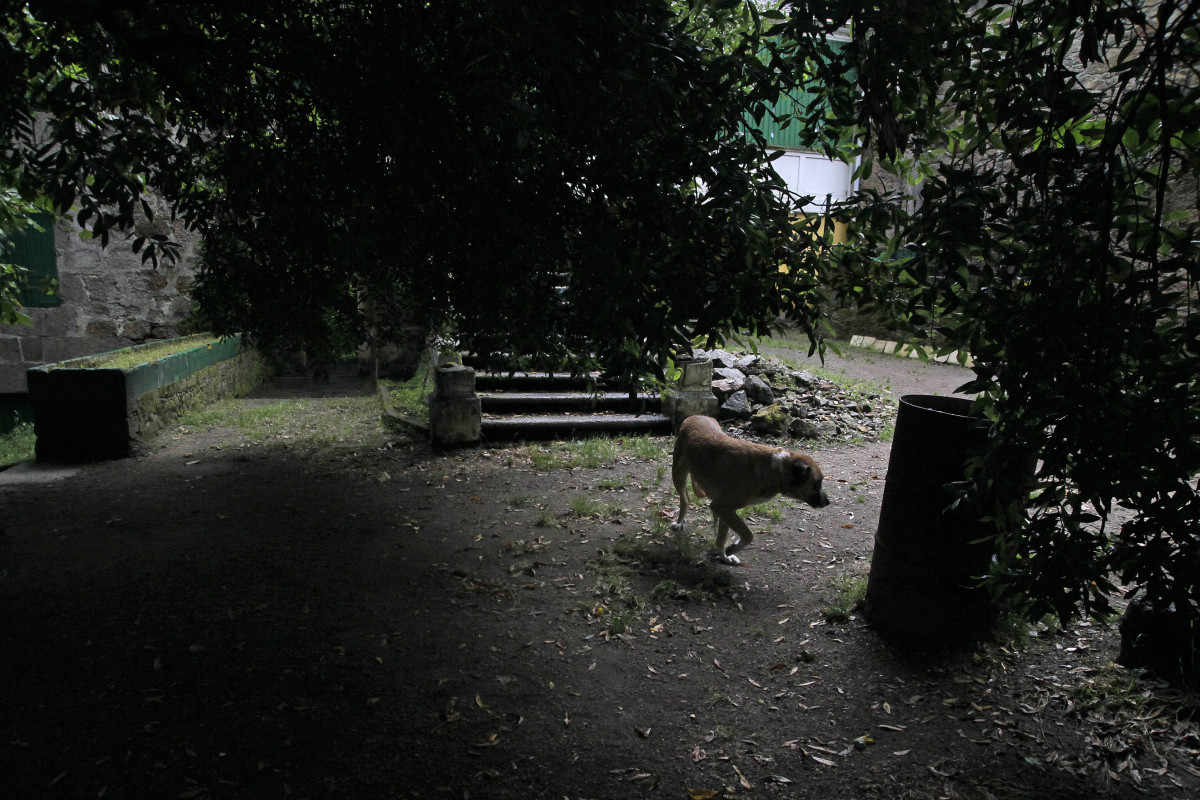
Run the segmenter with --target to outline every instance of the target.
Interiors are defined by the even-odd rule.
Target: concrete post
[[[430,423],[431,443],[434,448],[445,448],[477,444],[481,439],[481,401],[475,393],[475,369],[457,364],[446,364],[434,370],[434,391],[430,399]]]
[[[671,417],[673,426],[676,431],[688,416],[701,415],[716,417],[719,405],[717,399],[712,390],[712,360],[688,359],[676,362],[682,373],[674,386],[667,390],[666,403],[667,414]]]

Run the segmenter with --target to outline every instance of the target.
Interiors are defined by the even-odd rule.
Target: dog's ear
[[[811,478],[813,473],[812,467],[804,462],[799,460],[793,460],[792,465],[792,471],[793,485],[797,486],[801,486],[808,482]]]

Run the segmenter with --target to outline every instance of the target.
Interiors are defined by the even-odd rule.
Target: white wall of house
[[[781,155],[771,163],[775,171],[787,185],[790,191],[801,196],[813,196],[811,201],[800,206],[797,210],[807,213],[820,213],[830,199],[835,203],[846,200],[853,191],[852,165],[829,159],[820,154],[793,150],[783,150]]]

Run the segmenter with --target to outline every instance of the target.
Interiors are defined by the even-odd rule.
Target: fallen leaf
[[[746,778],[737,765],[731,763],[731,766],[736,774],[742,787],[748,790],[754,789],[753,787]]]
[[[719,795],[720,791],[719,790],[713,791],[689,788],[687,789],[689,800],[709,800]]]

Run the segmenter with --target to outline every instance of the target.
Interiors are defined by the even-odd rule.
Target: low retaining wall
[[[198,337],[196,347],[126,369],[86,366],[98,358],[94,356],[29,369],[27,376],[34,417],[37,460],[58,463],[76,463],[128,457],[133,445],[165,427],[187,411],[223,397],[242,394],[256,387],[266,376],[266,366],[257,351],[243,348],[239,336],[211,343],[211,337]],[[135,351],[155,345],[143,345],[126,350]]]

